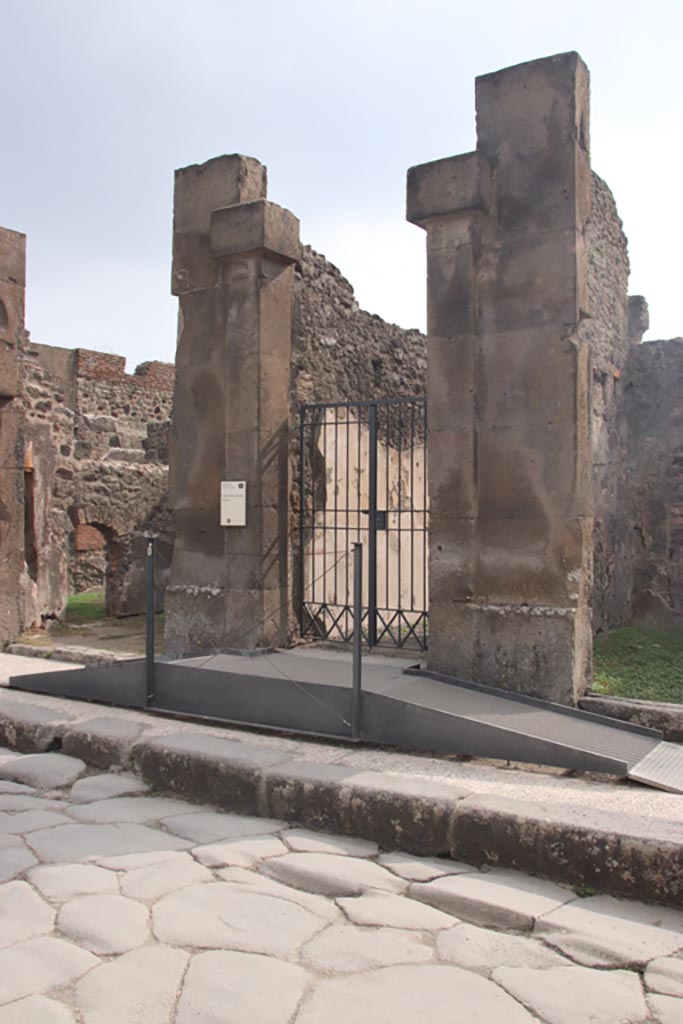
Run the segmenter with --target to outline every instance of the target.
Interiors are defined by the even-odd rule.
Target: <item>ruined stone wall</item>
[[[634,537],[632,617],[665,626],[680,621],[683,614],[683,337],[665,341],[646,342],[633,349],[626,377],[625,403],[630,435],[630,454],[629,483],[633,498],[633,515],[632,530]]]
[[[160,533],[159,550],[169,560],[173,529],[167,501],[168,471],[165,463],[147,461],[143,446],[149,420],[162,427],[170,414],[174,368],[170,364],[143,363],[132,376],[125,373],[125,358],[86,350],[70,350],[30,344],[23,356],[25,431],[33,466],[33,525],[38,555],[25,598],[25,621],[28,626],[62,614],[69,592],[102,585],[106,573],[107,606],[111,614],[133,614],[144,609],[144,549],[141,535],[147,528]],[[165,572],[159,571],[158,592],[163,592]]]

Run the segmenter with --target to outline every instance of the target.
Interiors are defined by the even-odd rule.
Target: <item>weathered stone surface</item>
[[[83,975],[98,963],[97,958],[90,953],[62,940],[48,937],[41,937],[17,944],[13,947],[0,951],[0,1004],[11,1002],[27,996],[40,994],[54,988],[68,984]]]
[[[262,860],[281,856],[287,853],[287,848],[278,837],[267,835],[234,840],[197,847],[193,850],[193,854],[201,864],[211,867],[222,867],[231,866],[247,868],[251,867]]]
[[[406,884],[378,865],[356,858],[330,854],[292,853],[276,859],[264,866],[264,872],[284,883],[316,893],[332,896],[346,896],[359,895],[369,889],[376,889],[399,893],[406,889]]]
[[[197,813],[177,815],[163,819],[161,823],[165,829],[181,837],[203,844],[213,843],[217,841],[256,835],[260,836],[278,831],[285,827],[285,822],[270,819],[203,811],[199,809]]]
[[[460,924],[440,933],[437,939],[437,954],[440,959],[466,969],[489,975],[495,967],[525,967],[543,969],[554,966],[566,965],[570,962],[538,941],[523,936],[511,935],[467,924]]]
[[[580,963],[589,966],[640,966],[655,958],[664,957],[683,948],[683,912],[635,903],[626,904],[611,897],[601,896],[584,899],[550,912],[537,922],[535,930],[545,941]]]
[[[0,780],[0,794],[24,794],[28,795],[36,792],[34,788],[21,784],[5,780]],[[0,752],[0,763],[12,758],[6,757]],[[8,751],[7,754],[13,757],[18,756]]]
[[[49,933],[51,931],[55,915],[54,911],[25,881],[14,881],[0,886],[0,948],[9,946],[25,940]]]
[[[683,959],[666,957],[653,960],[647,967],[644,976],[646,988],[652,992],[670,996],[683,997]]]
[[[31,870],[28,876],[31,883],[37,889],[48,899],[55,902],[64,902],[78,896],[119,892],[117,876],[111,871],[90,864],[60,864],[58,865],[40,865]]]
[[[683,1017],[683,1003],[680,999],[673,997],[661,995],[651,995],[648,1000],[654,1014],[657,1024],[679,1024]]]
[[[66,825],[32,833],[27,838],[28,844],[40,859],[47,862],[80,861],[126,854],[186,849],[190,844],[185,841],[139,824],[122,823],[102,825]]]
[[[370,930],[347,924],[330,926],[305,946],[302,952],[302,962],[315,970],[326,973],[353,973],[396,964],[424,963],[433,960],[433,948],[422,936],[411,931],[404,931],[394,928],[381,928]]]
[[[69,819],[63,815],[49,811],[37,810],[28,810],[24,812],[0,815],[0,832],[8,834],[18,834],[25,835],[38,830],[50,828],[69,823]]]
[[[78,780],[72,787],[69,793],[69,800],[75,804],[87,803],[119,797],[143,794],[148,792],[149,787],[139,779],[132,776],[108,773]]]
[[[198,954],[193,958],[185,978],[176,1016],[176,1024],[224,1024],[227,1006],[232,1024],[283,1024],[291,1019],[309,981],[308,973],[300,967],[272,959],[245,953],[216,951]]]
[[[156,849],[142,852],[101,857],[96,857],[96,863],[107,869],[126,872],[168,861],[172,861],[185,856],[185,854],[173,849]]]
[[[103,823],[126,822],[143,824],[155,822],[175,812],[192,813],[192,805],[184,802],[162,797],[132,796],[122,796],[93,802],[83,806],[74,808],[71,813],[73,817],[82,822],[98,824]],[[197,808],[197,813],[202,809]]]
[[[16,846],[0,846],[0,882],[8,881],[38,863],[35,857],[21,842]]]
[[[351,1020],[356,1024],[422,1024],[426,1021],[457,1020],[459,1024],[479,1024],[483,1021],[503,1021],[507,1024],[532,1024],[533,1019],[527,1011],[494,984],[478,976],[454,967],[424,964],[417,966],[409,965],[379,969],[360,976],[342,977],[319,982],[299,1013],[296,1024],[347,1024]]]
[[[337,836],[318,833],[304,829],[288,829],[282,833],[281,837],[290,849],[294,852],[328,853],[361,857],[375,855],[378,851],[376,844],[368,841],[345,836]]]
[[[379,863],[400,877],[408,881],[427,882],[446,875],[470,872],[476,870],[470,865],[453,861],[446,858],[438,859],[425,858],[397,852],[380,854]]]
[[[63,735],[62,748],[65,754],[81,758],[89,764],[108,769],[111,765],[125,766],[129,763],[131,746],[139,737],[143,730],[142,724],[119,718],[102,717],[79,723],[67,729]]]
[[[100,955],[123,953],[144,944],[149,938],[147,909],[139,903],[119,895],[98,894],[75,898],[62,907],[58,915],[57,926],[61,933],[78,944]]]
[[[0,741],[23,753],[33,753],[47,751],[61,734],[65,724],[74,717],[66,712],[56,712],[51,709],[13,701],[3,701],[0,707]]]
[[[212,873],[188,855],[180,853],[168,859],[128,871],[121,880],[121,890],[124,896],[146,902],[152,902],[167,894],[181,889],[189,885],[213,881]]]
[[[357,925],[392,928],[425,930],[450,929],[458,921],[453,916],[414,900],[388,893],[370,890],[359,897],[339,898],[337,903],[351,921]]]
[[[21,811],[59,809],[67,810],[64,801],[28,795],[16,794],[12,794],[0,795],[0,812],[8,812],[15,813]]]
[[[428,883],[413,883],[409,890],[410,896],[421,900],[473,923],[505,929],[530,930],[541,915],[547,914],[569,900],[575,899],[574,894],[551,883],[515,873],[495,870],[488,872],[444,877]]]
[[[75,1000],[84,1024],[145,1024],[166,1024],[171,1018],[177,994],[188,960],[188,954],[181,950],[155,946],[148,946],[130,952],[98,967],[76,985]]]
[[[293,903],[256,892],[244,891],[226,883],[221,882],[185,888],[179,892],[163,897],[155,906],[153,912],[153,926],[156,937],[161,942],[200,948],[230,949],[286,957],[292,955],[322,927],[325,922],[304,908]]]
[[[63,1004],[40,995],[38,996],[30,996],[13,1003],[0,1007],[0,1024],[27,1024],[34,1022],[41,1024],[75,1024],[75,1019],[71,1011]]]
[[[245,887],[298,905],[309,911],[324,921],[330,923],[342,920],[342,915],[333,902],[324,897],[306,892],[283,884],[256,872],[239,867],[229,867],[218,870],[217,875],[226,882]]]
[[[647,1019],[648,1013],[638,974],[622,971],[598,972],[575,966],[566,966],[537,970],[527,967],[499,967],[493,973],[494,980],[547,1024],[612,1024],[616,1021],[627,1021],[631,1024],[639,1024]]]
[[[24,755],[0,766],[0,778],[26,784],[41,790],[57,788],[71,784],[84,772],[86,767],[83,761],[57,753],[41,753]]]

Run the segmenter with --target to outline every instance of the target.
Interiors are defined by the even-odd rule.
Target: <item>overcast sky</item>
[[[410,165],[474,149],[474,76],[526,60],[576,48],[592,74],[592,163],[613,189],[630,243],[632,293],[644,293],[650,303],[651,339],[683,335],[681,169],[683,165],[683,0],[575,0],[534,2],[431,0],[260,0],[256,4],[227,0],[0,0],[2,115],[0,119],[0,224],[28,233],[27,325],[35,341],[71,347],[90,347],[127,355],[131,371],[140,360],[174,358],[176,302],[169,294],[173,169],[224,153],[239,152],[257,157],[269,167],[269,198],[291,209],[301,220],[302,239],[326,255],[350,279],[362,306],[406,327],[425,327],[424,232],[404,221],[406,170]]]

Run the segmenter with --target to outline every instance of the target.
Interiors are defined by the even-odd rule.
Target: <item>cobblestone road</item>
[[[683,1024],[683,912],[596,896],[579,898],[573,891],[508,871],[479,872],[467,865],[379,851],[369,842],[309,832],[275,820],[241,817],[151,794],[137,778],[119,774],[87,774],[84,763],[57,753],[22,755],[0,749],[0,1024],[431,1024],[515,1024],[540,1020],[546,1024]]]

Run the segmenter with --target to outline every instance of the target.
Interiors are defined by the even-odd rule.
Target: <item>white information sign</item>
[[[222,481],[221,486],[220,526],[246,526],[246,481]]]

